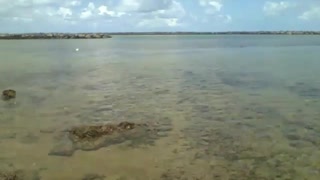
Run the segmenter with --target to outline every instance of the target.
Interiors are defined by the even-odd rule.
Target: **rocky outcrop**
[[[16,96],[16,91],[11,89],[6,89],[8,90],[4,90],[2,93],[2,98],[3,100],[7,100],[14,99]]]
[[[0,173],[0,180],[36,180],[40,179],[40,178],[37,171],[17,170],[2,170],[1,168]]]
[[[118,124],[111,124],[89,125],[85,125],[75,126],[67,129],[57,134],[56,138],[56,143],[50,151],[48,155],[53,156],[72,156],[76,150],[91,151],[98,150],[98,149],[112,145],[120,144],[125,142],[129,142],[129,146],[133,147],[137,147],[140,145],[153,145],[154,141],[162,137],[166,137],[169,131],[171,131],[171,125],[169,125],[164,122],[154,124],[144,123],[121,122]]]
[[[98,39],[111,38],[111,36],[106,33],[27,33],[25,34],[0,34],[0,39]]]
[[[104,125],[88,126],[84,126],[74,127],[69,130],[69,135],[73,142],[84,141],[88,141],[100,138],[101,137],[106,135],[110,135],[114,133],[121,132],[122,132],[133,129],[135,126],[135,124],[134,123],[126,122],[121,122],[121,123],[117,125],[109,124]]]

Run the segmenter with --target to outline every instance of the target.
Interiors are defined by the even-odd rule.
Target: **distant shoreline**
[[[101,33],[4,33],[0,34],[0,39],[8,39],[6,40],[13,39],[99,39],[112,38],[112,35],[320,35],[320,31],[231,31],[227,32],[123,32]]]
[[[119,32],[107,33],[110,35],[320,35],[320,31],[227,31],[223,32]]]
[[[15,34],[11,34],[7,33],[9,34],[0,34],[0,39],[5,40],[24,39],[98,39],[111,38],[111,36],[107,33],[27,33]]]

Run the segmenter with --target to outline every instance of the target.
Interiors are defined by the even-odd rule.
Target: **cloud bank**
[[[249,27],[255,27],[260,28],[261,21],[265,20],[264,17],[269,17],[280,20],[287,17],[291,21],[295,21],[297,27],[303,23],[311,23],[320,19],[320,2],[315,0],[297,1],[290,0],[284,1],[259,1],[243,0],[240,5],[230,1],[222,0],[88,0],[14,0],[0,0],[0,32],[45,32],[62,31],[67,32],[104,31],[114,32],[133,31],[212,31],[235,30],[250,30]],[[276,25],[276,21],[270,21],[269,24],[281,28],[280,24]],[[237,20],[239,15],[246,17],[241,20]],[[315,28],[320,26],[318,22],[311,27]],[[285,23],[282,28],[286,28]],[[288,15],[283,18],[282,15]]]

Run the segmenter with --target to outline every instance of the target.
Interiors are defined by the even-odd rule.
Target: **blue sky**
[[[286,0],[282,1],[276,0],[0,0],[0,32],[86,32],[90,31],[95,32],[110,32],[165,31],[244,31],[267,30],[320,30],[320,0]]]

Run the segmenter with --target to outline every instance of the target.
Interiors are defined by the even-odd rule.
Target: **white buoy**
[[[79,51],[79,48],[76,48],[75,51]]]

